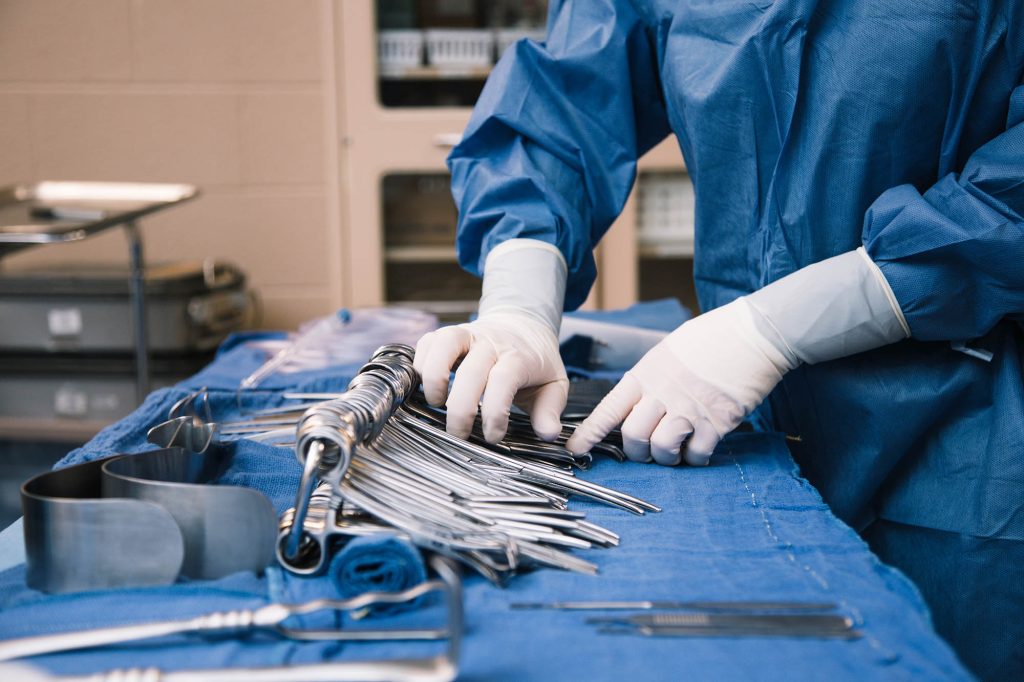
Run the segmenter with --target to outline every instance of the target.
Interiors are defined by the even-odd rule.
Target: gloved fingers
[[[529,394],[518,399],[530,415],[532,427],[539,438],[546,441],[554,441],[562,431],[561,415],[566,406],[569,387],[568,379],[563,378],[528,390]]]
[[[488,442],[495,443],[503,438],[507,430],[511,405],[517,392],[528,379],[528,372],[520,361],[509,355],[504,355],[490,368],[481,403],[481,414],[484,437]]]
[[[627,457],[632,461],[643,462],[651,461],[651,437],[653,432],[666,413],[664,407],[660,401],[644,395],[634,407],[623,422],[621,430],[623,441],[623,449]]]
[[[456,372],[454,382],[445,404],[447,412],[446,429],[451,434],[464,438],[468,437],[472,430],[474,419],[491,370],[496,360],[495,350],[489,342],[479,340],[469,349]]]
[[[435,338],[436,332],[432,332],[423,335],[417,342],[414,354],[414,367],[417,373],[420,377],[422,383],[426,384],[427,382],[423,380],[423,375],[426,373],[428,364],[427,361],[433,342]],[[429,403],[434,404],[430,399],[431,395],[424,384],[424,391]],[[445,395],[447,392],[447,385],[445,385]]]
[[[642,390],[638,380],[628,371],[623,378],[598,405],[587,419],[580,424],[566,443],[566,447],[575,454],[582,454],[587,452],[624,420],[642,396]]]
[[[669,466],[677,465],[682,461],[681,444],[693,431],[693,425],[688,419],[677,415],[666,415],[657,426],[651,436],[650,447],[652,458],[659,464]]]
[[[713,451],[720,440],[720,436],[711,424],[705,419],[700,419],[694,425],[693,435],[686,444],[684,459],[690,466],[708,466]]]
[[[414,367],[419,374],[423,384],[425,397],[430,404],[436,407],[444,406],[448,393],[448,387],[451,370],[462,357],[469,352],[472,342],[472,334],[460,325],[441,329],[424,336],[419,340],[414,357]]]

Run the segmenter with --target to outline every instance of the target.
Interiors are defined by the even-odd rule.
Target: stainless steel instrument
[[[0,641],[0,661],[131,642],[178,634],[209,634],[225,632],[243,633],[255,629],[272,631],[286,638],[305,641],[351,641],[446,640],[456,635],[450,627],[395,629],[324,629],[314,630],[288,627],[284,624],[292,617],[306,615],[323,610],[355,612],[378,605],[408,603],[432,593],[446,593],[448,608],[458,610],[462,606],[451,593],[458,588],[450,583],[455,573],[447,573],[448,582],[441,579],[430,580],[400,592],[370,592],[348,599],[321,599],[299,604],[272,603],[259,608],[214,612],[190,618],[43,635]],[[454,612],[448,619],[458,622]]]
[[[645,613],[618,617],[591,617],[586,620],[587,624],[608,625],[621,625],[639,627],[680,627],[766,629],[789,628],[801,628],[823,630],[849,630],[853,625],[852,620],[845,616],[830,614],[723,614],[689,613],[649,614]]]
[[[680,637],[786,637],[856,639],[862,636],[861,632],[853,629],[853,620],[843,615],[812,613],[732,613],[642,613],[619,616],[587,618],[586,623],[599,626],[598,634],[625,634],[645,636]]]
[[[273,560],[275,512],[268,499],[256,490],[235,486],[203,485],[214,480],[228,463],[225,458],[186,452],[178,447],[129,455],[118,455],[49,472],[29,480],[22,487],[28,586],[51,593],[173,583],[180,574],[195,579],[214,579],[241,570],[261,571]]]
[[[172,408],[168,421],[149,430],[149,440],[161,446],[176,446],[203,453],[240,438],[293,447],[303,469],[294,507],[281,516],[277,549],[278,562],[295,573],[312,574],[323,570],[333,546],[350,536],[395,532],[423,548],[457,558],[498,584],[521,568],[540,564],[591,574],[597,566],[565,550],[615,546],[619,536],[566,509],[570,496],[582,496],[641,515],[660,508],[636,497],[582,480],[573,473],[590,467],[594,453],[624,460],[619,434],[597,445],[592,452],[577,456],[564,447],[576,424],[566,421],[554,443],[537,439],[525,414],[511,414],[507,438],[496,444],[486,442],[478,419],[468,440],[446,433],[444,413],[429,406],[419,391],[411,346],[392,344],[379,348],[342,393],[284,394],[299,403],[266,409],[223,423],[214,422],[204,389],[186,396]]]
[[[582,480],[572,470],[589,467],[590,455],[576,457],[563,446],[573,427],[567,423],[555,444],[538,440],[523,417],[512,419],[508,439],[496,445],[485,443],[478,423],[470,440],[458,438],[444,431],[444,414],[430,408],[416,391],[420,380],[412,366],[413,352],[410,346],[390,345],[379,349],[342,394],[309,408],[298,422],[294,438],[296,455],[304,468],[294,507],[281,517],[277,559],[294,573],[315,573],[323,569],[335,538],[395,530],[419,546],[457,558],[498,584],[519,569],[537,564],[593,574],[597,566],[565,550],[617,545],[619,537],[566,509],[570,495],[582,496],[640,514],[660,508],[633,496]],[[278,431],[288,418],[278,412],[258,416],[260,427]],[[613,442],[602,445],[608,455],[621,457],[621,450]],[[223,426],[224,432],[240,428],[237,424]]]
[[[177,401],[169,411],[168,420],[153,427],[147,433],[147,441],[163,448],[177,447],[196,454],[203,454],[209,450],[224,445],[219,436],[219,424],[214,422],[209,404],[208,393],[204,387]]]
[[[448,682],[456,678],[464,622],[461,580],[455,567],[442,557],[433,556],[429,564],[438,577],[415,588],[398,593],[368,593],[352,599],[339,601],[323,600],[297,605],[272,604],[258,609],[209,614],[192,619],[42,636],[0,642],[0,661],[62,651],[101,646],[181,633],[208,633],[229,630],[269,629],[291,639],[367,641],[409,639],[446,641],[447,645],[443,653],[428,658],[338,661],[277,667],[166,671],[154,669],[123,669],[82,676],[52,676],[33,670],[31,679],[73,682],[306,682],[314,680],[337,682]],[[322,609],[358,610],[376,604],[410,601],[432,592],[443,592],[448,622],[442,627],[409,629],[297,630],[281,627],[287,617]],[[24,675],[25,669],[9,671]]]
[[[818,612],[835,610],[839,606],[831,602],[767,601],[697,601],[659,600],[595,600],[591,601],[525,602],[510,603],[510,608],[517,610],[539,610],[543,609],[587,611],[610,610],[689,610],[714,611],[739,611],[744,612],[773,611]]]
[[[612,626],[602,627],[597,630],[598,634],[615,635],[633,635],[649,637],[725,637],[729,638],[744,637],[775,637],[854,640],[864,636],[858,629],[838,630],[825,628],[792,626],[758,627],[741,626],[721,627],[687,626],[663,626],[639,625],[619,627]]]

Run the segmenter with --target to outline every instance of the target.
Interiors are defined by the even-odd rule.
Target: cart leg
[[[141,233],[137,223],[132,221],[125,224],[125,232],[128,242],[131,274],[129,282],[134,336],[134,349],[136,369],[136,396],[138,405],[143,402],[149,391],[149,365],[144,282],[144,254]]]

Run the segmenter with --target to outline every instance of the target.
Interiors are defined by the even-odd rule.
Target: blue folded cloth
[[[411,588],[427,580],[426,568],[419,550],[407,542],[391,535],[353,538],[333,557],[328,566],[327,575],[338,592],[345,597],[352,597],[368,592],[397,592]],[[414,607],[421,602],[417,601],[398,604],[382,604],[374,606],[368,613],[376,615],[391,614]]]
[[[392,591],[405,589],[423,581],[427,575],[423,559],[414,547],[392,536],[354,538],[334,557],[324,575],[310,577],[294,576],[276,565],[268,567],[263,577],[241,572],[217,581],[183,581],[167,586],[51,596],[25,588],[23,564],[0,573],[0,638],[193,616],[219,609],[252,608],[269,602],[300,603],[324,598],[344,599],[366,591]],[[291,448],[281,448],[244,440],[232,444],[231,463],[215,483],[251,487],[265,494],[279,513],[293,505],[301,468]],[[174,387],[154,392],[132,416],[108,428],[82,448],[72,451],[58,466],[75,464],[122,452],[136,452],[157,447],[144,442],[147,429],[166,418],[169,407],[190,392],[186,387]],[[209,390],[209,403],[215,420],[229,419],[282,403],[281,394],[270,390],[239,394],[233,391]],[[264,656],[264,660],[285,660],[295,655],[294,643],[272,643],[278,638],[254,635],[245,639],[247,648],[254,641],[265,642],[256,658],[203,656],[193,659],[197,664],[235,665]],[[202,643],[202,638],[180,637],[161,642],[160,667],[174,668],[178,655]],[[288,626],[312,629],[344,627],[341,613],[322,611],[289,620]],[[336,657],[340,644],[326,643],[302,655],[312,661]],[[129,659],[154,649],[152,641],[116,648]],[[98,652],[71,656],[75,660],[94,659]],[[53,668],[70,673],[76,668],[57,664]],[[46,663],[69,660],[65,657],[45,657]],[[395,612],[385,608],[372,614]]]

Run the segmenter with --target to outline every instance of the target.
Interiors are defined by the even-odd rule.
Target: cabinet
[[[501,49],[516,33],[529,33],[545,3],[480,3],[476,26],[459,25],[477,4],[472,1],[396,2],[349,0],[336,3],[334,17],[340,161],[343,260],[346,305],[410,304],[433,310],[448,319],[464,318],[476,308],[480,282],[458,269],[453,244],[455,214],[449,194],[445,158],[467,124],[472,104],[490,68],[486,65],[435,64],[427,42],[431,30],[438,31],[439,9],[464,9],[463,18],[453,21],[468,39],[484,25]],[[599,279],[585,307],[612,308],[630,305],[643,297],[673,293],[692,306],[692,243],[656,248],[641,239],[641,203],[635,190],[621,216],[598,249]],[[683,163],[674,139],[669,139],[642,158],[640,183],[665,173],[685,183]],[[379,44],[381,30],[400,43],[404,31],[414,45]],[[425,32],[410,18],[418,14],[422,24],[424,12],[432,14]],[[378,48],[389,50],[385,68],[379,66]],[[512,31],[500,31],[501,21],[519,21]],[[518,13],[512,17],[494,16],[502,11]]]
[[[598,271],[598,306],[603,309],[621,308],[639,301],[674,296],[696,313],[698,309],[693,281],[693,198],[692,187],[674,136],[670,136],[640,159],[637,182],[622,212],[597,249]],[[663,199],[667,190],[676,198],[668,207],[643,205],[649,200]],[[647,192],[650,184],[658,185],[661,191]]]

